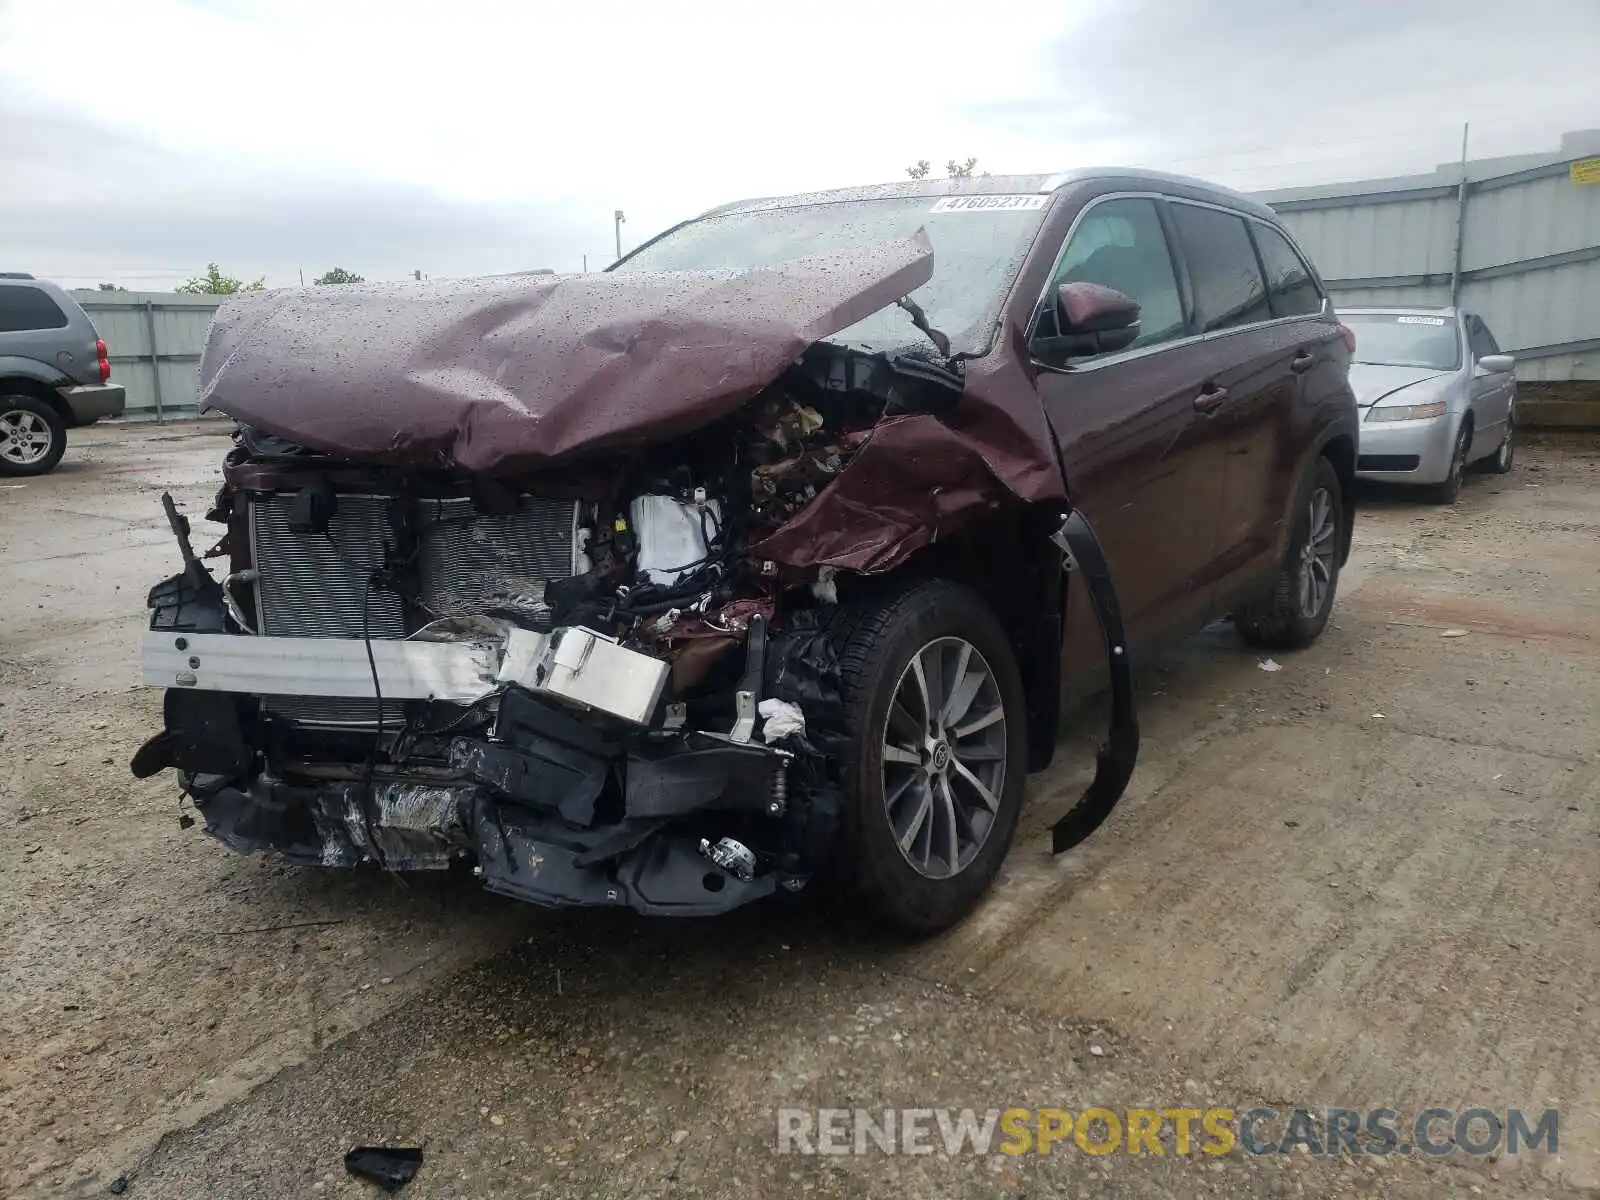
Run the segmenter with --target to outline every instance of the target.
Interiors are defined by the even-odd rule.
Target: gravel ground
[[[179,821],[175,787],[127,775],[130,751],[158,725],[159,696],[134,687],[144,589],[177,565],[157,504],[163,487],[196,513],[214,492],[223,440],[203,425],[84,430],[55,475],[0,489],[0,1194],[100,1194],[120,1175],[132,1197],[371,1195],[339,1162],[355,1143],[421,1144],[428,1159],[404,1196],[1591,1195],[1600,1187],[1600,686],[1600,449],[1576,438],[1526,446],[1514,476],[1474,478],[1453,510],[1424,507],[1398,494],[1366,494],[1334,624],[1319,644],[1270,672],[1224,628],[1207,631],[1141,673],[1145,751],[1128,798],[1104,830],[1065,857],[1048,855],[1046,829],[1082,784],[1091,718],[1068,731],[1059,765],[1029,781],[1032,800],[1000,888],[972,919],[945,937],[917,946],[880,943],[818,903],[775,906],[691,924],[533,911],[480,893],[469,881],[305,872],[233,856]],[[778,1155],[777,1108],[1229,1107],[1560,1108],[1560,1154],[1516,1157],[1088,1156],[1067,1143],[1050,1155]]]

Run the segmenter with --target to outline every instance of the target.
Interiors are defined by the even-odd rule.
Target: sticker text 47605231
[[[1045,208],[1049,197],[1041,194],[990,194],[982,195],[947,196],[940,199],[930,208],[930,213],[975,213],[1038,210]]]

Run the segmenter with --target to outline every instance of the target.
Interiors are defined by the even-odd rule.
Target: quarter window
[[[0,332],[15,332],[62,328],[68,326],[68,318],[56,303],[39,288],[29,286],[7,285],[0,287]]]
[[[1243,217],[1190,204],[1175,202],[1170,206],[1192,276],[1201,330],[1211,332],[1271,319],[1266,289]]]
[[[1038,332],[1047,337],[1057,334],[1054,298],[1059,285],[1069,282],[1089,282],[1113,289],[1140,303],[1141,334],[1127,349],[1135,349],[1184,336],[1186,325],[1176,274],[1166,236],[1153,201],[1145,198],[1107,200],[1090,208],[1076,225],[1052,280]]]
[[[1251,225],[1267,282],[1269,304],[1274,317],[1284,317],[1319,314],[1322,308],[1322,295],[1305,264],[1284,236],[1277,229],[1257,221]]]
[[[1474,359],[1479,359],[1485,356],[1499,353],[1498,345],[1480,318],[1473,316],[1469,318],[1468,329],[1469,343]]]

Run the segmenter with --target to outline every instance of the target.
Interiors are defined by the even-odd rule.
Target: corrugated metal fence
[[[197,415],[198,366],[212,316],[225,296],[79,290],[72,293],[89,315],[109,350],[114,380],[127,388],[127,417],[135,419],[190,417]]]
[[[1502,348],[1518,355],[1518,379],[1530,381],[1600,380],[1600,161],[1600,130],[1566,134],[1557,153],[1475,161],[1442,167],[1430,175],[1330,185],[1257,194],[1275,209],[1319,267],[1338,305],[1452,305],[1482,314]]]

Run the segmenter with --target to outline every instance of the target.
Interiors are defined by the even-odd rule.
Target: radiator
[[[301,533],[289,527],[293,493],[253,497],[250,508],[251,558],[259,574],[256,591],[258,631],[268,636],[361,638],[365,604],[366,632],[373,638],[403,638],[409,632],[402,600],[391,591],[366,585],[372,571],[383,563],[385,541],[391,539],[388,496],[340,494],[326,534]],[[421,545],[417,565],[419,599],[441,617],[471,613],[495,596],[537,594],[545,580],[569,577],[577,572],[577,502],[524,496],[513,513],[501,515],[479,513],[471,497],[415,501]],[[268,697],[263,704],[269,712],[308,726],[375,726],[378,708],[373,701],[298,697]],[[384,722],[398,727],[403,713],[398,703],[384,702]]]

